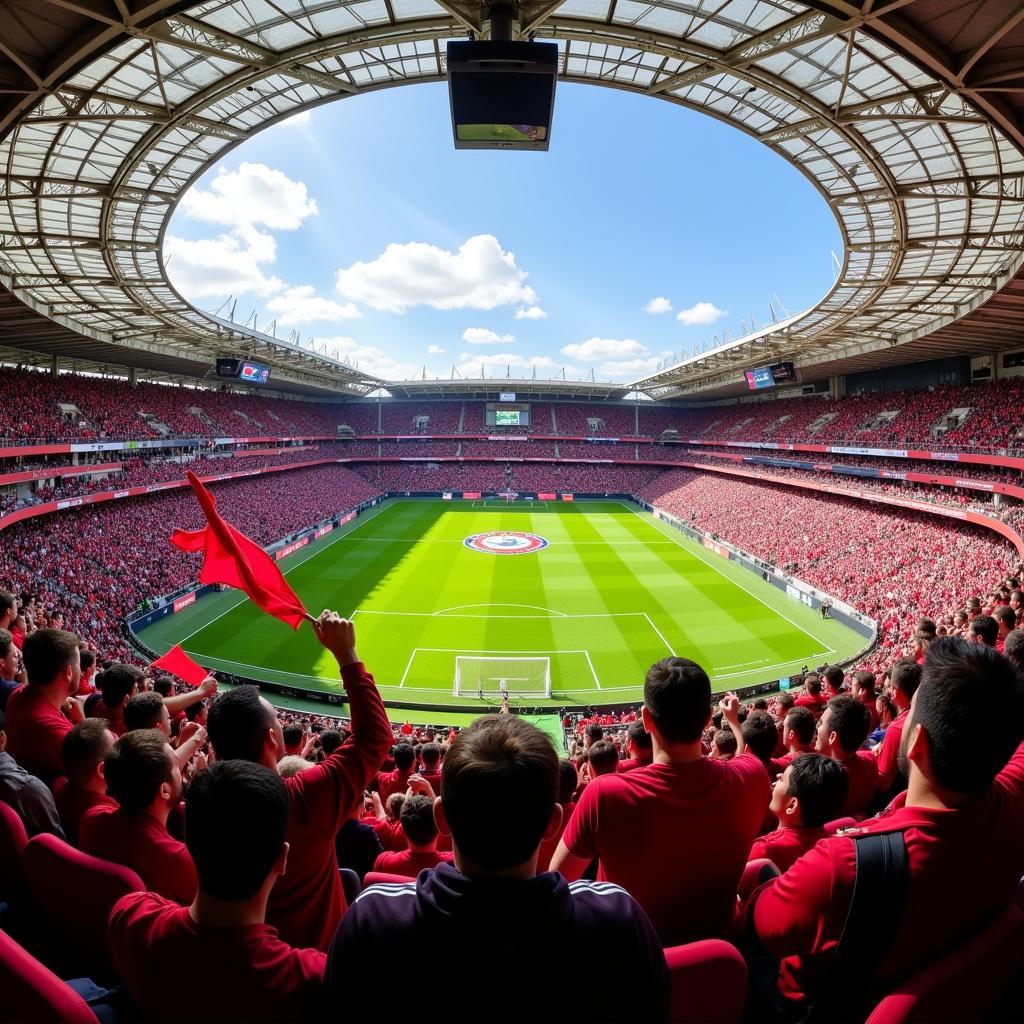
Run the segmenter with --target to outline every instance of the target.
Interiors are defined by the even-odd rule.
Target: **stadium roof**
[[[1005,317],[1021,319],[1018,286],[1006,294],[998,316],[984,313],[986,303],[1014,277],[1024,260],[1024,7],[1015,0],[866,0],[825,4],[770,0],[527,0],[519,5],[518,32],[558,41],[565,80],[620,87],[683,104],[728,122],[773,148],[811,179],[836,215],[844,241],[843,265],[830,295],[800,316],[636,382],[654,396],[731,394],[743,368],[789,357],[814,377],[950,351],[986,351],[1016,343]],[[213,0],[196,5],[163,0],[0,0],[0,285],[0,311],[20,301],[24,328],[0,340],[36,351],[81,352],[82,358],[187,373],[228,351],[271,361],[278,387],[368,394],[383,383],[340,362],[201,313],[184,301],[167,282],[160,246],[176,201],[210,164],[261,128],[309,106],[388,86],[443,79],[445,40],[488,30],[482,7],[459,0]],[[977,309],[958,331],[948,325]]]

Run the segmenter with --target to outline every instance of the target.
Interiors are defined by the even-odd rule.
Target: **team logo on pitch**
[[[464,541],[464,545],[473,550],[494,554],[515,555],[535,552],[547,547],[549,543],[547,539],[532,533],[513,531],[496,531],[469,536]]]

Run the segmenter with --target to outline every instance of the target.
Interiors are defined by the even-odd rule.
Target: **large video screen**
[[[485,422],[488,427],[521,427],[525,428],[530,426],[530,409],[527,403],[488,403],[485,412]]]

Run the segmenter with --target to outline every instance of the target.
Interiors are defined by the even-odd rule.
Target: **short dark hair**
[[[913,710],[903,734],[906,742],[915,726],[921,726],[927,733],[931,764],[939,785],[958,793],[974,796],[984,792],[1004,767],[1022,739],[1022,697],[1020,677],[1010,661],[988,646],[968,643],[957,636],[936,639],[926,658]],[[986,738],[983,744],[972,742],[981,733]]]
[[[0,657],[6,657],[9,653],[13,642],[13,635],[6,629],[0,628]]]
[[[673,656],[658,662],[651,666],[646,675],[644,689],[644,701],[659,732],[669,743],[692,743],[699,740],[710,717],[711,705],[711,683],[703,667],[688,659]]]
[[[1012,631],[1016,622],[1016,616],[1012,608],[1007,605],[999,605],[993,611],[993,618],[1007,626]]]
[[[789,795],[799,799],[802,822],[804,826],[815,827],[835,819],[841,812],[848,795],[849,781],[847,773],[839,762],[820,753],[799,753],[792,761],[788,789]]]
[[[185,707],[184,714],[189,721],[194,721],[203,711],[207,710],[207,705],[205,700],[199,700]]]
[[[163,707],[163,699],[158,693],[151,691],[144,691],[131,697],[124,709],[124,725],[126,731],[156,728],[160,720]]]
[[[436,837],[438,832],[433,815],[433,800],[425,795],[414,795],[406,798],[402,806],[400,817],[400,823],[404,833],[411,845],[424,846],[428,844]]]
[[[557,800],[559,776],[558,757],[548,736],[520,717],[504,715],[490,715],[476,719],[468,728],[464,728],[452,743],[445,758],[442,801],[455,844],[470,862],[488,869],[501,869],[525,863],[539,846]]]
[[[54,681],[57,675],[73,663],[79,654],[80,642],[78,635],[64,630],[47,628],[38,630],[25,638],[23,645],[23,656],[29,684],[44,686]]]
[[[209,711],[207,730],[218,760],[243,760],[259,762],[266,732],[273,724],[273,715],[262,702],[259,689],[254,685],[246,684],[218,694]]]
[[[839,695],[828,700],[827,709],[831,713],[829,726],[837,735],[840,746],[847,752],[854,752],[862,746],[870,732],[871,718],[869,710],[864,702],[849,695]]]
[[[341,734],[337,729],[327,729],[321,735],[321,747],[325,755],[329,756],[341,746],[343,741]]]
[[[778,732],[776,724],[771,715],[766,711],[757,710],[748,715],[742,726],[742,732],[748,749],[761,760],[765,761],[772,757],[778,742]]]
[[[789,709],[795,705],[796,697],[794,693],[790,690],[782,691],[776,695],[776,701],[779,707]]]
[[[396,769],[404,771],[412,767],[415,760],[415,751],[411,744],[402,742],[395,747],[393,757]]]
[[[95,652],[85,647],[80,647],[80,665],[83,672],[92,667],[96,661],[96,656]]]
[[[969,627],[969,633],[980,637],[984,643],[989,646],[994,646],[998,637],[998,624],[994,618],[988,615],[979,615],[971,623]]]
[[[815,695],[819,695],[823,689],[820,676],[815,673],[810,673],[803,680],[809,694]]]
[[[8,591],[0,591],[0,616],[4,616],[12,610],[17,603],[17,599],[16,595]]]
[[[296,723],[289,723],[283,727],[282,733],[284,742],[287,747],[293,747],[301,743],[303,737],[304,731],[302,726]]]
[[[589,747],[589,760],[595,774],[609,774],[617,771],[618,759],[618,752],[611,742],[602,739]]]
[[[140,814],[150,806],[158,795],[161,784],[172,781],[171,755],[165,749],[169,743],[163,733],[154,729],[141,729],[126,733],[119,738],[105,758],[104,771],[108,792],[127,814]]]
[[[185,842],[196,868],[200,890],[216,898],[227,901],[240,901],[250,898],[259,890],[280,854],[286,835],[290,801],[285,783],[276,773],[261,765],[244,760],[226,760],[217,762],[196,775],[188,789],[185,813]]]
[[[912,659],[908,658],[901,658],[892,666],[890,677],[893,686],[900,691],[908,698],[912,698],[921,683],[921,666]]]
[[[73,783],[84,779],[93,773],[95,766],[101,762],[109,751],[108,739],[109,725],[105,719],[91,718],[78,723],[64,736],[61,746],[61,756],[66,775]]]
[[[585,736],[590,739],[592,743],[602,740],[604,736],[604,728],[599,724],[592,723],[586,726],[585,731]]]
[[[875,674],[866,670],[859,670],[853,673],[853,680],[857,683],[860,688],[874,691],[875,685]]]
[[[578,772],[575,764],[567,759],[560,759],[559,765],[558,794],[557,792],[558,803],[563,806],[570,802],[575,791],[579,784]]]
[[[441,748],[436,742],[428,742],[423,745],[420,755],[425,766],[436,766],[441,760]]]
[[[826,668],[823,674],[825,679],[834,690],[838,691],[844,681],[845,675],[843,669],[838,666],[831,666]]]
[[[108,710],[120,707],[133,691],[144,679],[144,673],[136,667],[119,662],[115,662],[97,676],[96,683],[102,694],[104,704]]]
[[[785,722],[801,744],[809,743],[814,739],[816,723],[813,713],[807,707],[793,707],[786,713]]]
[[[1009,632],[1004,641],[1003,653],[1017,668],[1020,671],[1024,670],[1024,629],[1014,629]]]
[[[153,683],[154,691],[164,697],[173,696],[176,692],[176,685],[173,679],[169,675],[161,674],[154,677]]]
[[[713,739],[714,746],[722,753],[735,753],[738,748],[738,744],[735,735],[731,729],[720,729],[715,732]]]
[[[627,740],[632,743],[638,748],[648,751],[652,750],[652,739],[650,734],[645,728],[642,720],[638,719],[629,725],[627,732]]]

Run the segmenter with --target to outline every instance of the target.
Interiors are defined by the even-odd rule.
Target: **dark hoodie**
[[[397,979],[422,972],[421,983],[450,992],[444,1016],[446,1023],[573,1021],[664,1021],[667,1017],[667,970],[659,938],[640,906],[621,888],[609,882],[568,882],[554,871],[517,881],[485,881],[466,878],[452,864],[421,872],[414,883],[370,886],[355,900],[342,920],[329,951],[326,982],[339,1019],[384,1021],[408,1017],[401,1002],[389,1003]]]

